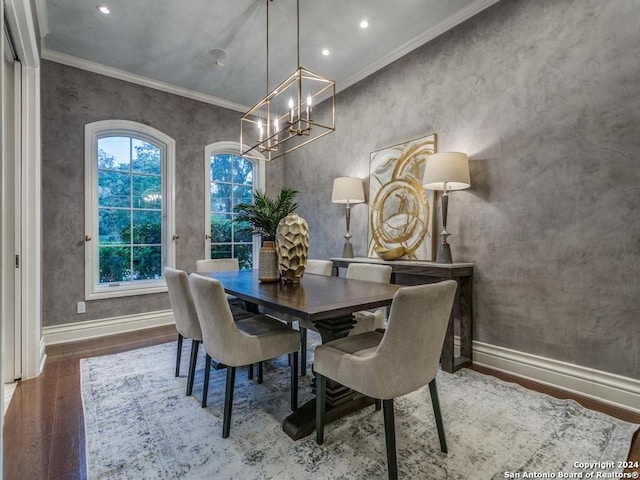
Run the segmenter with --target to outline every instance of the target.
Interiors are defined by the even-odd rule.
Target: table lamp
[[[346,204],[346,235],[344,236],[346,240],[343,249],[342,258],[354,258],[353,247],[350,241],[352,237],[350,233],[350,214],[351,204],[358,203],[363,203],[365,200],[364,196],[363,183],[361,179],[357,177],[339,177],[334,179],[333,185],[332,198],[332,203],[342,203]]]
[[[470,178],[468,162],[468,158],[466,154],[458,152],[445,152],[433,154],[427,157],[426,162],[423,179],[423,186],[428,189],[442,191],[442,230],[440,234],[442,238],[442,242],[438,244],[436,258],[436,263],[452,264],[453,262],[450,246],[446,238],[451,235],[446,230],[447,220],[448,198],[450,191],[465,189],[470,187]]]

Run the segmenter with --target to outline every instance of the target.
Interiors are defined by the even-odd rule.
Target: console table
[[[472,297],[473,263],[464,263],[442,264],[432,262],[399,260],[387,261],[381,259],[364,257],[348,258],[337,257],[330,259],[333,263],[333,272],[337,277],[340,268],[346,268],[352,263],[367,263],[388,265],[392,267],[391,283],[396,283],[397,274],[425,277],[440,280],[452,279],[457,281],[458,287],[441,355],[441,366],[444,371],[451,373],[472,363],[472,322],[473,318]],[[460,350],[460,356],[455,356],[454,340],[456,321],[459,322]]]

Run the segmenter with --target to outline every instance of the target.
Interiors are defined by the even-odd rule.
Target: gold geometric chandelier
[[[241,128],[240,141],[243,157],[267,160],[272,160],[303,146],[334,131],[335,127],[335,82],[312,72],[300,66],[300,0],[296,0],[297,6],[297,70],[280,83],[276,88],[269,92],[269,2],[274,0],[266,0],[266,17],[267,33],[266,48],[267,54],[266,75],[267,95],[241,117]],[[330,112],[324,113],[322,119],[317,118],[312,109],[321,101],[330,102]]]

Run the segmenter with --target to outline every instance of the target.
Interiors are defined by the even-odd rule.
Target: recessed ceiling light
[[[97,6],[97,9],[102,13],[106,15],[110,14],[111,13],[109,8],[105,5],[101,4]]]
[[[325,48],[325,49],[322,50],[322,55],[327,56],[331,53],[330,52],[329,50]]]
[[[369,24],[367,20],[362,20],[360,23],[360,28],[365,29],[369,26]]]

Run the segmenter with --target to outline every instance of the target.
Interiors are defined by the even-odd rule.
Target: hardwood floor
[[[85,463],[83,414],[80,390],[79,359],[89,357],[120,352],[176,340],[176,332],[173,325],[98,339],[47,348],[48,357],[44,371],[38,378],[19,383],[5,417],[4,438],[4,480],[86,479]],[[528,388],[560,398],[573,398],[585,406],[634,423],[640,423],[640,415],[609,406],[515,377],[486,369],[475,367],[477,371],[494,375],[505,380],[517,382]],[[636,432],[628,460],[640,462],[640,440]]]

